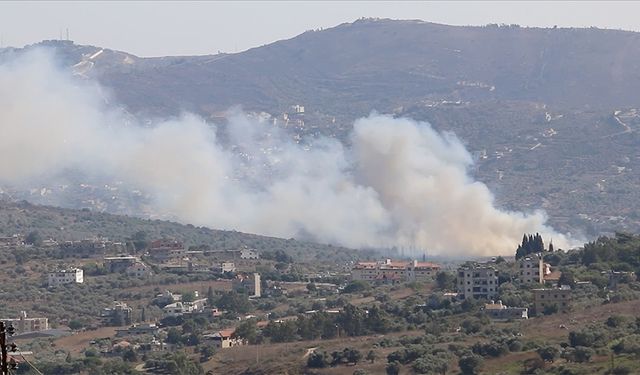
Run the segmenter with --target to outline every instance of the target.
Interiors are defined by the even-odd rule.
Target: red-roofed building
[[[373,262],[357,262],[352,269],[351,274],[353,280],[360,280],[373,282],[396,283],[429,280],[434,278],[436,274],[440,269],[439,265],[431,262],[405,261],[387,259],[383,261]]]

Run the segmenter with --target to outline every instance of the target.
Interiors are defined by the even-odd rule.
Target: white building
[[[83,283],[83,270],[79,268],[72,268],[64,270],[59,270],[48,274],[48,286],[52,287],[55,286],[74,283]]]
[[[165,316],[170,317],[177,317],[181,316],[185,314],[198,313],[203,312],[205,307],[207,303],[207,298],[203,299],[198,299],[191,302],[176,302],[165,306],[163,309]]]
[[[256,250],[248,249],[242,249],[240,252],[240,258],[243,259],[255,259],[255,260],[259,259],[259,254]]]
[[[214,267],[215,271],[220,273],[231,272],[235,272],[236,270],[235,264],[232,262],[221,262],[218,266]]]
[[[526,284],[530,284],[537,283],[541,284],[544,282],[545,268],[542,257],[539,253],[534,255],[528,256],[518,260],[517,264],[519,268],[519,278],[521,283]]]
[[[476,264],[472,265],[460,267],[457,272],[457,292],[465,299],[469,298],[472,299],[495,299],[498,295],[498,272],[495,268],[485,265]]]

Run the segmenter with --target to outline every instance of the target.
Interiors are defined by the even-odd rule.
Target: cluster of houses
[[[499,299],[499,273],[493,262],[487,263],[468,263],[459,267],[456,273],[456,291],[455,296],[461,299],[481,299],[491,301],[485,305],[485,313],[495,319],[527,319],[529,315],[528,308],[504,306]],[[539,285],[542,287],[532,289],[533,299],[533,308],[535,313],[541,313],[548,309],[554,309],[558,311],[565,311],[570,307],[571,297],[571,290],[568,286],[556,287],[544,287],[545,283],[556,284],[558,280],[558,273],[553,273],[549,264],[543,262],[542,254],[533,254],[516,261],[517,273],[519,282],[531,286]],[[439,265],[431,262],[405,261],[386,259],[381,261],[359,262],[354,265],[351,270],[351,280],[360,280],[380,284],[394,284],[404,282],[425,281],[432,280],[441,269]]]

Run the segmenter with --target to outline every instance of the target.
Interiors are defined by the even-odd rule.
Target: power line
[[[45,375],[37,368],[29,361],[26,358],[21,352],[20,354],[21,358],[34,370],[40,375]]]

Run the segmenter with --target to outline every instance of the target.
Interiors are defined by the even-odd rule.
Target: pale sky
[[[549,1],[515,2],[503,1],[483,2],[452,1],[448,2],[322,1],[197,2],[151,1],[127,2],[123,1],[103,2],[23,2],[0,1],[0,40],[3,47],[11,46],[20,47],[46,39],[58,39],[69,31],[70,39],[79,44],[89,44],[128,52],[140,56],[187,55],[213,54],[219,52],[237,52],[278,40],[291,38],[307,30],[331,27],[363,17],[374,17],[400,19],[415,19],[455,25],[484,25],[490,23],[515,23],[524,26],[595,27],[640,31],[640,2],[624,1],[595,1],[571,2]]]

